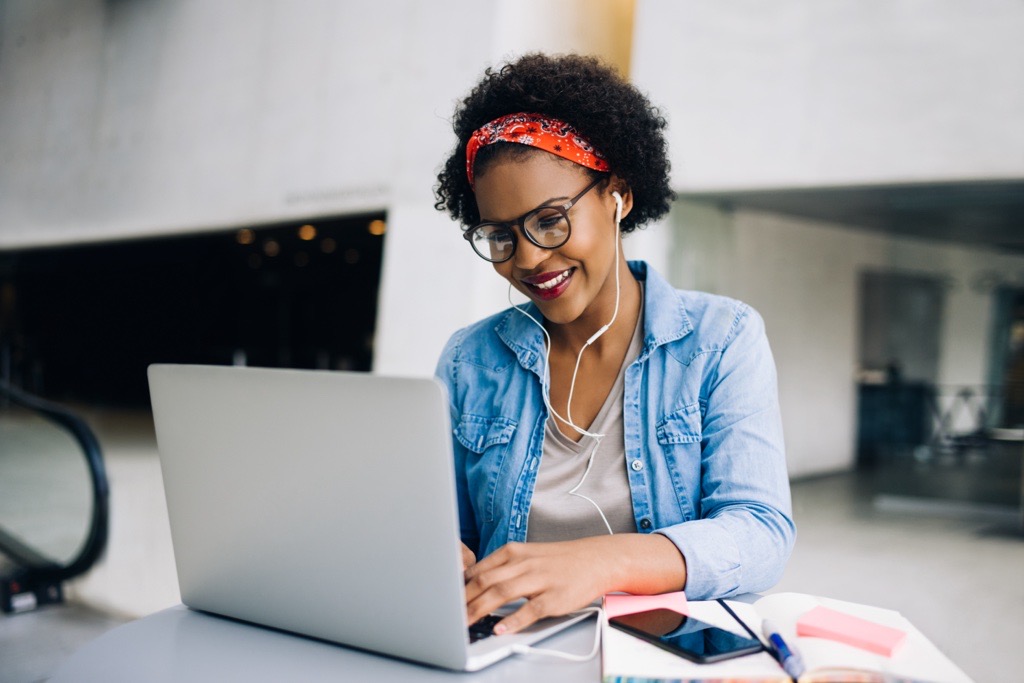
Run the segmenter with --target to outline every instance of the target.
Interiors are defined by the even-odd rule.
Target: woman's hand
[[[461,543],[462,559],[463,570],[464,572],[470,567],[474,565],[476,561],[476,557],[472,550],[471,550],[463,543]]]
[[[562,615],[584,607],[607,592],[618,590],[651,594],[681,589],[685,583],[686,573],[684,559],[672,542],[660,534],[619,534],[552,543],[510,543],[467,569],[465,573],[468,623],[473,623],[503,605],[521,598],[527,598],[527,602],[496,625],[495,634],[519,631],[544,617]]]

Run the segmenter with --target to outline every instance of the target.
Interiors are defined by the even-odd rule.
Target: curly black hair
[[[466,145],[473,132],[483,125],[503,115],[518,112],[538,113],[567,122],[604,155],[612,172],[624,180],[633,192],[634,204],[632,211],[621,222],[621,232],[626,233],[667,213],[674,195],[668,183],[669,165],[664,134],[666,120],[639,90],[595,58],[577,55],[551,56],[534,52],[496,70],[487,68],[481,80],[455,110],[453,126],[458,141],[437,177],[435,209],[446,212],[467,227],[477,224],[480,218],[474,194],[466,174]],[[477,173],[489,154],[477,156]],[[512,143],[491,145],[528,150]]]

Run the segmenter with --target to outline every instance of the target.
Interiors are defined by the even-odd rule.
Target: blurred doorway
[[[890,375],[887,379],[935,385],[939,375],[940,343],[945,293],[942,279],[923,275],[873,271],[865,271],[860,276],[860,364],[862,368],[883,371]]]
[[[940,278],[910,274],[871,271],[862,274],[860,282],[860,356],[862,369],[859,386],[858,463],[864,468],[878,501],[920,511],[947,510],[954,505],[968,513],[1003,515],[1017,505],[1021,494],[1021,461],[1018,444],[1007,448],[986,437],[991,415],[990,387],[939,385],[940,335],[943,322],[947,283]],[[1024,291],[1002,293],[1004,339],[998,372],[1004,384],[1016,372],[1024,372]],[[1007,393],[1007,412],[1017,405]]]
[[[858,389],[858,461],[862,464],[872,464],[908,454],[927,442],[931,434],[936,384],[939,372],[940,347],[939,342],[943,316],[945,289],[943,282],[937,278],[913,274],[872,271],[864,271],[860,278],[860,336],[859,343],[860,373]]]
[[[996,389],[996,398],[992,406],[992,426],[1015,428],[1024,428],[1024,289],[1001,287],[994,292],[994,322],[991,353],[990,384]]]

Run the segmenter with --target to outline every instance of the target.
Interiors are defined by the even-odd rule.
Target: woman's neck
[[[614,323],[588,348],[599,357],[607,353],[619,354],[623,344],[628,345],[636,325],[642,303],[642,291],[639,283],[633,276],[625,259],[620,256],[619,265],[619,299],[617,316],[615,312],[616,285],[614,273],[610,277],[599,300],[595,301],[592,306],[573,322],[560,325],[545,321],[555,351],[567,351],[577,354],[595,333],[615,316]]]

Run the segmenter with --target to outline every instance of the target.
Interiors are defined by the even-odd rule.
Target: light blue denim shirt
[[[795,539],[778,401],[775,368],[760,315],[742,302],[706,293],[676,290],[643,262],[630,262],[631,273],[645,284],[643,347],[637,359],[626,368],[623,413],[625,459],[636,526],[640,533],[658,532],[671,539],[685,557],[688,573],[685,591],[689,599],[708,599],[768,589],[779,580]],[[437,375],[447,386],[451,403],[456,480],[462,540],[482,558],[509,542],[526,540],[530,506],[542,451],[547,411],[543,398],[544,340],[539,328],[518,311],[508,309],[455,333],[438,362]],[[539,320],[541,314],[531,303],[527,310]]]

